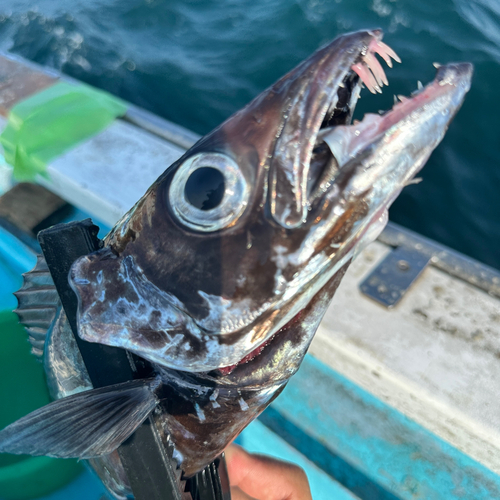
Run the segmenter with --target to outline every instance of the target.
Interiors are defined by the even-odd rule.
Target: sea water
[[[363,112],[391,108],[394,94],[410,95],[420,79],[424,84],[434,78],[433,62],[472,61],[476,67],[471,90],[443,142],[435,152],[422,172],[423,183],[405,189],[389,213],[392,220],[500,269],[500,0],[97,0],[0,0],[0,50],[7,50],[104,89],[201,134],[209,131],[320,46],[343,32],[380,27],[385,31],[385,41],[396,50],[404,63],[386,71],[390,84],[382,96],[372,96],[365,88],[356,113],[361,119]]]

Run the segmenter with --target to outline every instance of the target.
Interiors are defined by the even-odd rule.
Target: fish
[[[74,262],[68,280],[78,299],[78,336],[87,341],[125,349],[151,365],[152,377],[94,390],[55,292],[47,299],[51,284],[47,267],[41,256],[18,296],[20,321],[27,326],[34,353],[43,360],[53,402],[0,430],[0,452],[87,459],[116,499],[133,498],[116,449],[149,416],[153,417],[184,478],[190,477],[212,462],[280,393],[299,368],[323,316],[352,259],[380,234],[387,222],[389,206],[418,173],[444,135],[470,87],[473,69],[470,63],[454,63],[438,66],[433,82],[400,99],[385,114],[366,114],[361,121],[351,121],[363,85],[374,94],[389,82],[377,56],[392,67],[392,60],[400,62],[396,52],[382,41],[382,30],[366,30],[345,34],[325,45],[203,138],[163,172],[133,208],[118,221],[98,250]],[[41,315],[37,297],[43,288],[47,314]]]

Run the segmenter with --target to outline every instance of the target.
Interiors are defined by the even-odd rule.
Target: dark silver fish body
[[[381,42],[381,31],[365,31],[342,36],[325,46],[191,148],[161,176],[105,239],[103,249],[76,261],[68,278],[79,300],[78,333],[85,340],[123,348],[150,362],[157,381],[117,389],[130,395],[130,409],[135,405],[144,412],[154,405],[154,416],[166,442],[173,444],[177,464],[188,477],[206,466],[277,396],[300,365],[317,328],[352,258],[379,234],[387,221],[387,208],[423,165],[442,137],[469,88],[472,69],[468,64],[442,66],[433,82],[382,116],[368,115],[358,124],[350,125],[362,81],[374,92],[387,80],[375,54],[388,61],[396,54]],[[118,499],[128,495],[128,486],[116,453],[108,453],[120,444],[107,435],[84,452],[77,436],[65,445],[47,444],[54,436],[40,437],[34,447],[22,438],[33,423],[28,416],[0,432],[0,451],[49,455],[86,457]],[[92,388],[63,313],[59,310],[45,342],[44,360],[52,395],[60,406]],[[113,394],[97,394],[89,400],[92,405]]]
[[[164,384],[159,393],[161,401],[154,416],[159,428],[164,432],[163,440],[175,443],[174,457],[187,473],[195,473],[218,456],[232,438],[236,436],[277,397],[289,379],[297,370],[336,288],[340,284],[346,265],[324,290],[320,291],[298,318],[294,319],[279,332],[280,339],[275,348],[272,340],[263,352],[259,367],[254,371],[251,361],[236,367],[227,375],[214,371],[207,373],[189,373],[155,366]],[[86,370],[64,312],[59,308],[46,337],[44,364],[51,397],[57,399],[94,389]],[[97,473],[105,485],[117,499],[130,498],[131,494],[126,475],[117,452],[86,461]]]

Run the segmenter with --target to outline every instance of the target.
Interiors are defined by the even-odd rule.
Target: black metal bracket
[[[86,220],[57,225],[42,231],[38,235],[38,240],[86,367],[93,385],[96,388],[123,382],[144,376],[144,362],[136,363],[139,358],[122,349],[84,341],[77,335],[77,298],[68,282],[68,275],[72,264],[80,257],[98,250],[103,245],[97,236],[99,228],[93,224],[90,218]],[[186,500],[186,493],[179,490],[179,474],[174,461],[160,439],[154,416],[146,420],[130,438],[118,448],[135,500]],[[193,500],[230,500],[229,483],[225,469],[224,457],[222,456],[192,479],[188,480],[188,486],[192,491]]]

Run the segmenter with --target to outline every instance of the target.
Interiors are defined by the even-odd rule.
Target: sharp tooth
[[[405,102],[409,100],[407,97],[402,95],[398,95],[397,97],[400,101],[404,103]]]
[[[360,62],[350,67],[358,75],[361,80],[366,86],[370,92],[374,94],[377,92],[381,92],[381,90],[377,83],[373,74],[368,68],[364,62]]]
[[[372,72],[380,88],[383,84],[388,85],[388,81],[386,77],[385,73],[382,67],[376,58],[373,53],[369,52],[363,57],[364,62],[365,62]]]
[[[401,60],[398,56],[394,51],[394,50],[384,43],[380,41],[375,41],[375,40],[370,43],[370,49],[374,52],[378,53],[385,60],[389,67],[392,67],[392,63],[390,61],[390,57],[391,57],[400,64]]]
[[[418,184],[424,179],[420,177],[421,178],[415,178],[411,179],[405,183],[405,187],[410,185],[417,184]]]
[[[345,85],[341,82],[339,85],[340,88],[345,88]]]
[[[396,95],[393,95],[394,103],[394,105],[398,104],[398,99]]]
[[[439,69],[441,66],[441,64],[436,62],[433,63],[434,68]]]
[[[423,89],[423,85],[421,81],[417,81],[417,89],[419,90]]]

